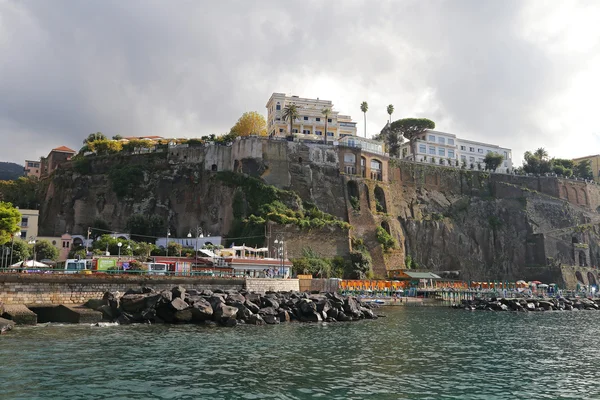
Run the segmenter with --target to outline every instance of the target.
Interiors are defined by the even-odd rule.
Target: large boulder
[[[297,305],[300,312],[304,315],[308,315],[316,313],[317,309],[317,307],[315,303],[308,299],[302,299]]]
[[[354,297],[350,296],[344,300],[343,312],[347,315],[358,318],[362,317],[362,313],[360,312],[359,307],[360,307],[358,302]]]
[[[167,322],[181,322],[185,320],[191,320],[192,316],[191,310],[187,313],[179,313],[191,307],[184,300],[179,297],[175,298],[169,303],[162,305],[156,309],[156,315],[161,319]]]
[[[228,306],[223,303],[218,303],[216,307],[213,307],[213,319],[216,321],[223,321],[230,318],[235,319],[237,314],[238,309],[234,307]]]
[[[262,296],[260,294],[256,293],[247,293],[245,296],[246,300],[256,304],[259,305],[261,304],[261,300]]]
[[[313,311],[309,313],[303,313],[302,318],[301,316],[301,321],[306,322],[322,322],[323,320],[321,313],[320,313],[316,311]]]
[[[329,299],[323,298],[317,302],[317,311],[321,312],[321,313],[325,312],[326,313],[332,308],[332,304]]]
[[[264,317],[266,315],[270,315],[275,316],[278,314],[277,310],[272,307],[265,307],[267,308],[262,308],[259,310],[259,314]]]
[[[223,297],[218,295],[214,295],[210,297],[209,296],[208,301],[211,305],[214,311],[220,305],[225,305],[225,301]]]
[[[124,312],[131,313],[135,313],[140,312],[146,308],[146,297],[149,295],[138,293],[133,293],[129,294],[126,294],[122,296],[120,300],[121,304],[121,308]]]
[[[291,318],[289,313],[288,312],[288,311],[280,309],[277,316],[280,322],[290,322]]]
[[[13,321],[2,318],[0,318],[0,334],[6,333],[14,328],[15,324]]]
[[[118,311],[120,307],[119,294],[118,292],[112,293],[114,292],[105,292],[103,296],[103,301],[104,303],[112,308],[114,313],[118,313]]]
[[[277,316],[268,314],[266,315],[262,315],[262,317],[267,324],[279,324],[280,322],[279,318]]]
[[[105,305],[105,303],[103,299],[90,299],[83,305],[86,307],[95,310],[97,310],[104,305]],[[3,313],[3,307],[1,302],[0,304],[0,315],[4,314]]]
[[[182,299],[186,298],[185,297],[186,289],[183,287],[179,285],[180,286],[173,287],[171,291],[173,298],[177,298],[178,297]]]
[[[213,314],[213,309],[211,305],[208,301],[203,298],[199,297],[198,299],[194,301],[191,309],[192,317],[192,321],[204,321],[212,318]]]
[[[265,325],[265,322],[263,318],[258,314],[254,314],[248,319],[247,323],[249,324],[258,325]]]
[[[261,304],[261,308],[264,308],[271,307],[275,309],[278,309],[279,307],[279,303],[275,298],[271,297],[263,297],[262,300]]]
[[[227,299],[226,298],[226,303],[227,305],[231,305],[235,302],[244,303],[246,299],[245,298],[244,296],[236,292],[231,292],[233,293],[229,293]]]
[[[251,311],[256,314],[257,313],[259,312],[260,308],[260,307],[253,302],[249,300],[246,300],[244,303],[245,306]]]

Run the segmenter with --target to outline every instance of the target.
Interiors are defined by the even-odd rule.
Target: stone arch
[[[358,199],[360,199],[359,187],[358,186],[357,182],[353,180],[349,180],[347,183],[347,187],[348,193],[349,198],[354,197]]]
[[[581,266],[587,266],[587,262],[585,253],[583,251],[579,251],[578,254],[578,265]]]
[[[367,166],[367,161],[365,157],[363,156],[361,156],[361,176],[364,178],[366,178]]]
[[[384,190],[380,187],[376,186],[374,190],[374,192],[376,203],[376,211],[379,212],[387,213],[387,206],[386,201],[385,194]]]
[[[584,205],[588,205],[588,200],[586,191],[582,188],[580,190],[580,194],[579,199],[581,203],[580,204]]]
[[[391,230],[388,222],[386,221],[382,221],[381,223],[381,227],[389,234],[391,235]]]
[[[592,285],[597,287],[597,283],[596,279],[594,275],[590,270],[587,274],[588,281],[589,285]]]
[[[571,195],[569,201],[573,202],[577,204],[579,203],[577,190],[573,187],[570,188]]]
[[[577,280],[580,284],[585,284],[583,277],[580,271],[576,271],[575,275]]]
[[[211,171],[218,171],[218,168],[216,164],[212,164],[211,167]]]
[[[567,188],[563,185],[561,188],[562,198],[566,199],[568,202],[569,197]]]
[[[302,164],[303,160],[302,157],[299,157],[298,159],[298,163],[301,164]]]
[[[382,181],[383,165],[383,164],[380,160],[376,159],[371,159],[370,161],[371,179],[375,180]]]
[[[83,239],[78,237],[75,237],[73,240],[73,247],[83,247]]]
[[[576,244],[580,242],[579,241],[577,237],[573,236],[572,239],[572,244]]]

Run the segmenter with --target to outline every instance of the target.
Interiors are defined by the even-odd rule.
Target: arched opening
[[[371,174],[371,179],[375,180],[382,181],[382,162],[376,159],[372,159],[370,164]]]
[[[217,165],[216,164],[212,164],[211,169],[211,171],[217,171],[218,169]]]
[[[576,271],[575,276],[576,274],[576,278],[578,282],[579,283],[583,285],[584,284],[584,280],[580,271]]]
[[[371,208],[370,196],[369,187],[365,184],[363,184],[363,190],[365,194],[366,198],[366,199],[369,209]]]
[[[359,188],[357,182],[352,180],[347,182],[347,184],[348,198],[352,206],[356,211],[360,211],[360,197]]]
[[[302,164],[303,161],[302,157],[299,157],[298,160],[299,164]]]
[[[562,197],[567,200],[568,200],[569,196],[568,198],[568,192],[566,187],[564,186],[563,185],[561,189],[562,195]]]
[[[382,188],[378,186],[374,189],[376,210],[378,212],[387,213],[387,207],[386,203],[385,194]]]
[[[366,178],[366,158],[361,156],[361,176],[364,178]]]
[[[382,221],[381,226],[388,234],[391,234],[391,230],[388,222],[386,221]]]
[[[575,203],[579,203],[577,190],[575,188],[571,187],[570,192],[571,192],[570,201],[574,201]]]
[[[585,254],[583,251],[580,251],[578,256],[579,262],[579,266],[587,266],[587,262]]]
[[[590,270],[587,274],[588,281],[589,285],[592,285],[597,287],[597,283],[596,279],[594,275]]]
[[[77,237],[73,239],[73,247],[83,247],[83,239]]]
[[[579,199],[581,202],[581,204],[586,205],[588,204],[587,194],[584,189],[580,189],[580,194]]]
[[[352,153],[345,153],[344,156],[344,169],[346,174],[352,175],[356,175],[356,156]]]
[[[572,237],[572,243],[574,244],[579,243],[579,239],[578,241],[577,237]]]

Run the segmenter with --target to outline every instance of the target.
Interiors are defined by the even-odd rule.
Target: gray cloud
[[[369,101],[368,130],[373,135],[386,122],[386,104],[396,104],[395,117],[418,115],[435,119],[438,128],[474,139],[514,147],[516,157],[525,150],[558,140],[541,129],[539,108],[545,99],[564,88],[564,81],[558,78],[568,72],[559,54],[552,54],[524,36],[523,3],[519,1],[347,1],[175,2],[153,1],[0,1],[0,139],[0,159],[19,162],[46,154],[50,148],[65,144],[77,148],[88,133],[101,131],[107,134],[189,136],[226,132],[245,110],[265,112],[264,105],[273,91],[331,99],[339,110],[362,122],[359,105],[362,100]]]

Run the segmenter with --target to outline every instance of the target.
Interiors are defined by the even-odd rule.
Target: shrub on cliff
[[[116,195],[120,198],[131,195],[134,191],[144,179],[144,171],[142,167],[138,165],[114,165],[109,172],[109,178],[112,184],[112,188]]]
[[[393,249],[397,247],[397,243],[395,239],[382,227],[378,227],[376,231],[376,234],[378,242],[382,245],[385,251],[387,251]]]

